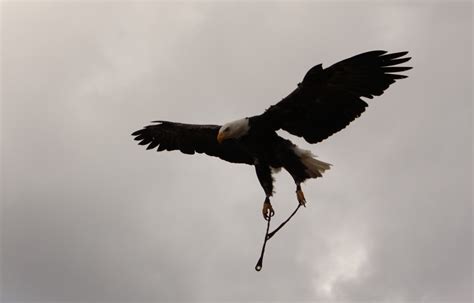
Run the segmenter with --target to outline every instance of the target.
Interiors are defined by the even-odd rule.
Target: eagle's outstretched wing
[[[294,135],[302,137],[309,143],[318,143],[344,128],[364,111],[367,105],[360,97],[372,98],[381,95],[394,81],[408,77],[396,73],[411,69],[411,67],[395,66],[409,60],[411,57],[404,57],[408,52],[393,53],[389,54],[385,51],[369,51],[341,61],[323,70],[321,63],[308,71],[303,80],[293,92],[281,101],[267,109],[262,115],[254,117],[266,128],[275,130],[282,129]]]
[[[253,158],[241,148],[240,144],[236,144],[234,140],[230,140],[220,143],[216,140],[220,125],[198,125],[178,123],[166,121],[154,121],[155,124],[148,125],[132,134],[140,145],[148,145],[146,149],[152,149],[157,148],[157,151],[168,150],[166,151],[178,150],[186,154],[203,153],[212,156],[218,157],[229,162],[236,163],[253,164]]]

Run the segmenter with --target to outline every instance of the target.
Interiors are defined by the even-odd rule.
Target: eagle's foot
[[[271,217],[273,217],[275,213],[268,197],[267,197],[264,202],[263,205],[262,212],[264,219],[268,221]]]
[[[297,194],[297,199],[300,205],[304,206],[305,208],[306,206],[306,201],[303,191],[301,190],[301,186],[299,185],[297,185],[296,196]]]

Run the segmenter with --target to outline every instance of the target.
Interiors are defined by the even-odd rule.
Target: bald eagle
[[[265,195],[262,211],[263,216],[267,221],[275,213],[270,201],[273,191],[272,170],[283,168],[292,176],[296,185],[296,195],[298,203],[304,206],[306,201],[301,185],[305,180],[320,177],[331,165],[315,158],[310,151],[299,148],[289,140],[279,136],[276,131],[282,129],[313,144],[318,143],[344,128],[363,113],[368,105],[361,97],[371,99],[375,96],[380,96],[394,81],[408,77],[399,73],[412,68],[398,65],[410,60],[406,52],[389,53],[381,50],[375,50],[356,55],[323,69],[321,64],[312,67],[306,74],[295,90],[279,102],[271,106],[262,114],[237,120],[223,125],[202,125],[188,124],[165,121],[155,121],[132,134],[140,145],[147,145],[147,149],[156,149],[162,151],[178,150],[186,154],[203,153],[234,163],[254,165],[258,179],[264,191]]]

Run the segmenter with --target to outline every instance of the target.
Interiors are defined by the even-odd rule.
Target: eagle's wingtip
[[[138,130],[134,132],[130,135],[133,136],[138,136],[142,131],[143,130]]]

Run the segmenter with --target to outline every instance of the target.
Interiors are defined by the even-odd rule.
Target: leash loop
[[[261,254],[259,259],[255,267],[256,272],[257,271],[261,271],[263,267],[263,259],[265,251],[267,241],[271,239],[284,225],[290,221],[290,220],[296,213],[301,206],[301,204],[298,204],[297,208],[295,209],[291,215],[274,230],[270,233],[269,232],[270,227],[271,217],[266,218],[267,224],[265,236],[263,245],[262,246]]]

